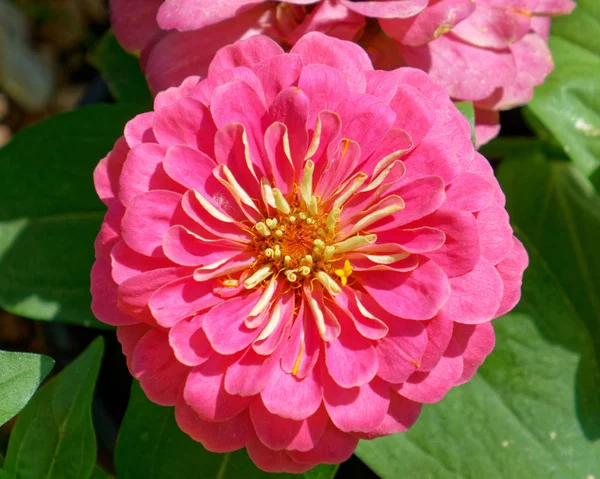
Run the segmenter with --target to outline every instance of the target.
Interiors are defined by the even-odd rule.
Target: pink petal
[[[245,446],[254,436],[254,430],[247,410],[229,420],[217,422],[205,421],[199,418],[195,411],[183,400],[179,400],[176,406],[175,413],[175,417],[178,425],[182,430],[196,441],[200,442],[208,451],[218,453],[223,453],[237,450]]]
[[[210,155],[213,150],[213,144],[216,128],[208,108],[200,102],[192,98],[186,97],[172,105],[163,108],[157,111],[154,119],[153,130],[158,142],[165,147],[180,145],[192,147]]]
[[[154,110],[156,111],[179,102],[182,98],[191,96],[199,100],[197,93],[201,79],[199,76],[192,75],[186,78],[182,81],[180,85],[170,87],[156,94],[154,101]]]
[[[463,173],[453,180],[446,192],[446,200],[444,207],[465,211],[474,212],[483,210],[493,201],[494,191],[493,186],[482,177],[472,173]]]
[[[467,19],[454,27],[452,31],[453,35],[468,43],[481,47],[498,49],[507,47],[521,40],[529,32],[531,15],[518,9],[504,8],[489,8],[485,4],[481,4]]]
[[[430,2],[428,6],[416,16],[411,18],[405,18],[381,19],[379,23],[383,30],[390,36],[405,45],[415,46],[424,44],[432,41],[448,29],[452,28],[473,13],[475,9],[475,3],[471,0],[442,0],[434,3]]]
[[[405,320],[388,316],[387,321],[390,331],[386,337],[382,339],[376,347],[378,358],[378,367],[377,376],[389,383],[400,383],[404,381],[419,367],[428,343],[428,335],[425,326],[420,322]]]
[[[171,406],[175,404],[181,388],[188,373],[189,369],[177,361],[168,342],[168,334],[157,329],[153,329],[140,340],[134,350],[131,365],[132,375],[139,380],[142,388],[151,401],[163,406]]]
[[[149,300],[149,307],[158,324],[166,328],[171,327],[180,321],[186,318],[222,302],[222,300],[213,293],[213,289],[210,282],[198,283],[190,275],[170,282],[159,288],[152,294]]]
[[[293,459],[301,463],[311,464],[315,465],[320,463],[327,464],[338,464],[348,459],[355,450],[358,443],[358,438],[341,431],[331,423],[329,423],[321,439],[315,448],[309,451],[304,452],[300,451],[290,451],[289,454]]]
[[[378,243],[385,244],[387,243],[399,245],[405,251],[415,254],[420,254],[434,251],[442,247],[446,239],[445,233],[439,229],[426,227],[421,228],[407,229],[400,229],[389,230],[378,234]]]
[[[119,177],[121,170],[129,152],[129,148],[124,138],[120,137],[116,142],[113,148],[106,157],[101,160],[95,169],[93,175],[95,188],[98,195],[103,202],[108,206],[113,201],[118,198],[119,190]]]
[[[236,394],[242,396],[253,396],[260,393],[266,386],[274,372],[279,366],[281,355],[281,350],[268,356],[264,356],[257,353],[252,349],[248,348],[241,358],[228,367],[225,377],[225,390],[231,394]],[[255,403],[261,402],[257,400]]]
[[[117,284],[121,284],[126,280],[143,272],[147,271],[175,266],[171,261],[166,258],[149,257],[138,253],[128,247],[124,241],[119,241],[112,249],[110,255],[112,272],[111,270],[112,277]]]
[[[163,30],[176,29],[180,31],[195,30],[202,28],[208,25],[214,24],[233,17],[257,5],[263,3],[263,0],[221,0],[218,2],[207,2],[203,0],[182,0],[175,2],[167,2],[163,3],[158,11],[157,21]]]
[[[347,81],[343,73],[338,69],[328,65],[315,63],[308,65],[303,68],[298,82],[298,86],[310,100],[308,123],[309,127],[314,127],[318,114],[324,110],[335,111],[342,100],[348,97],[349,93],[349,89]]]
[[[263,356],[273,354],[283,341],[289,338],[290,331],[295,313],[295,305],[296,297],[293,292],[289,292],[281,294],[275,293],[279,297],[273,303],[272,312],[278,305],[280,314],[279,321],[274,330],[265,338],[256,340],[252,345],[252,349],[259,354]]]
[[[290,375],[298,362],[297,367],[296,377],[302,379],[311,373],[318,359],[321,345],[321,339],[316,328],[312,323],[312,318],[308,318],[306,302],[302,301],[300,305],[299,311],[285,346],[282,359],[282,369]]]
[[[129,51],[138,52],[142,50],[155,34],[160,31],[159,27],[156,21],[156,15],[163,0],[110,0],[111,24],[117,38],[122,46]]]
[[[398,0],[357,2],[350,0],[341,0],[342,4],[353,11],[368,17],[385,18],[407,18],[415,16],[423,10],[428,5],[428,0]]]
[[[262,83],[266,104],[270,104],[280,91],[290,86],[297,85],[302,71],[302,63],[301,59],[298,55],[286,54],[280,54],[267,58],[251,68]]]
[[[463,359],[463,373],[456,385],[458,386],[467,382],[472,378],[485,359],[493,350],[495,343],[495,337],[494,330],[490,322],[476,325],[468,325],[456,323],[453,336],[457,344],[463,351],[462,355]]]
[[[389,271],[384,274],[380,271],[370,272],[359,272],[358,279],[365,289],[379,304],[383,308],[390,313],[401,318],[421,320],[429,319],[434,317],[450,296],[450,285],[445,273],[439,266],[432,261],[424,260],[417,269],[409,273],[400,273]]]
[[[121,326],[117,327],[117,338],[122,347],[122,351],[126,358],[129,371],[132,372],[131,363],[132,357],[136,346],[143,336],[151,330],[150,326],[144,323],[140,323],[133,325]]]
[[[166,174],[162,165],[165,155],[165,148],[155,143],[144,143],[132,148],[128,155],[123,167],[119,180],[120,184],[119,197],[124,206],[128,207],[133,199],[138,195],[153,190],[169,190],[181,193],[185,191],[180,185],[175,182]]]
[[[355,94],[349,96],[337,107],[336,111],[340,117],[342,122],[342,128],[341,135],[346,138],[357,142],[360,147],[360,153],[361,163],[365,160],[375,151],[381,140],[393,126],[397,116],[394,110],[388,106],[376,97],[365,94]]]
[[[372,232],[384,231],[397,228],[397,227],[411,223],[424,217],[434,212],[443,204],[446,197],[443,180],[439,177],[435,176],[423,177],[402,185],[395,189],[388,191],[388,193],[400,196],[404,201],[405,205],[404,209],[396,213],[389,219],[383,219],[371,228]]]
[[[235,417],[246,409],[251,403],[254,398],[228,394],[224,387],[224,373],[231,360],[214,353],[209,360],[191,370],[185,383],[183,394],[184,400],[203,421],[226,421]]]
[[[440,361],[430,372],[415,372],[408,380],[397,387],[391,386],[400,394],[404,397],[413,401],[426,404],[438,403],[456,383],[461,377],[463,370],[463,360],[461,354],[461,348],[452,340]]]
[[[162,268],[164,269],[151,270],[132,277],[128,279],[119,285],[118,294],[119,294],[118,303],[119,309],[129,315],[144,321],[155,322],[148,307],[148,302],[155,291],[164,285],[183,277],[190,275],[190,271],[185,268]]]
[[[471,161],[466,166],[465,171],[474,173],[484,177],[487,181],[493,185],[495,190],[494,199],[500,205],[504,207],[506,203],[506,199],[503,193],[489,161],[480,154],[476,152]]]
[[[404,47],[403,51],[407,64],[424,70],[446,87],[451,97],[463,100],[480,100],[489,96],[497,87],[510,84],[516,76],[516,65],[510,49],[492,50],[478,47],[464,43],[448,34],[442,36],[426,45],[417,47]]]
[[[94,242],[95,255],[97,259],[108,259],[113,248],[120,240],[121,236],[121,230],[120,226],[125,209],[119,201],[112,201],[106,213],[101,228]]]
[[[452,210],[441,209],[409,226],[414,227],[422,227],[427,226],[439,229],[445,233],[446,241],[442,247],[434,251],[425,254],[444,270],[448,277],[458,276],[472,270],[477,262],[480,255],[479,235],[475,219],[471,213],[460,212]]]
[[[513,231],[510,225],[508,214],[504,208],[495,203],[477,214],[477,222],[480,238],[481,252],[484,257],[493,264],[496,264],[503,260],[509,253],[512,247],[512,237]]]
[[[430,371],[437,365],[446,349],[447,349],[453,334],[454,322],[441,316],[437,316],[431,320],[423,323],[426,329],[428,340],[427,345],[420,362],[419,371]]]
[[[196,75],[204,78],[209,70],[209,65],[217,53],[221,48],[241,39],[260,32],[259,19],[270,6],[266,5],[257,7],[224,22],[206,27],[200,30],[182,33],[175,31],[168,32],[148,50],[144,52],[146,57],[144,63],[147,79],[152,91],[156,93],[171,87],[180,85],[185,78]]]
[[[270,449],[277,450],[281,449],[307,451],[313,449],[321,438],[329,421],[329,417],[322,407],[313,415],[301,421],[283,418],[269,412],[261,401],[257,400],[250,406],[250,415],[256,432],[261,442]]]
[[[287,151],[289,151],[289,141],[290,137],[286,125],[279,122],[274,122],[266,130],[264,140],[264,144],[269,165],[269,176],[272,180],[273,185],[277,187],[282,193],[285,196],[293,192],[293,187],[296,182],[296,170],[291,158]]]
[[[379,340],[383,338],[388,334],[389,330],[388,326],[370,311],[367,311],[368,315],[361,308],[371,309],[369,307],[372,303],[371,299],[368,295],[362,294],[351,288],[342,288],[342,292],[334,298],[343,311],[338,312],[340,315],[344,314],[350,316],[358,332],[365,338],[375,340]]]
[[[486,110],[479,108],[475,108],[475,125],[476,147],[479,148],[498,136],[500,132],[500,116],[498,112]]]
[[[512,239],[513,246],[508,256],[497,265],[497,270],[501,277],[504,285],[503,294],[499,308],[495,315],[496,316],[504,315],[514,308],[520,299],[523,274],[529,263],[527,252],[519,240],[514,237]]]
[[[539,0],[539,2],[534,10],[535,13],[538,13],[554,15],[565,15],[571,13],[576,6],[575,2],[571,0]]]
[[[129,147],[133,148],[143,143],[157,143],[156,139],[152,130],[155,114],[155,112],[146,112],[138,115],[125,124],[124,135]]]
[[[386,415],[379,425],[366,433],[360,434],[358,436],[365,439],[370,439],[402,432],[405,432],[413,426],[418,418],[422,408],[422,404],[407,399],[391,390],[389,407]]]
[[[478,324],[489,321],[493,318],[500,305],[503,292],[503,285],[502,280],[495,267],[482,257],[476,267],[466,274],[449,279],[452,292],[447,302],[440,311],[440,315],[458,323],[473,324]]]
[[[178,361],[188,366],[197,366],[208,360],[213,351],[202,328],[202,316],[197,316],[188,320],[178,322],[169,330],[169,342]]]
[[[104,323],[116,326],[120,326],[136,324],[139,320],[124,313],[117,307],[118,287],[111,275],[111,268],[110,263],[107,259],[101,258],[96,260],[91,271],[91,287],[92,301],[91,308],[94,316]]]
[[[371,341],[359,334],[347,317],[340,317],[339,319],[344,320],[339,337],[332,341],[326,343],[325,348],[325,357],[327,368],[332,377],[336,383],[345,388],[350,388],[368,383],[373,379],[377,371],[377,355]]]
[[[319,407],[322,401],[322,388],[321,371],[319,365],[313,369],[311,373],[302,379],[283,371],[280,367],[275,369],[274,373],[265,389],[261,393],[261,398],[266,408],[273,414],[286,418],[297,420],[302,420],[307,418],[315,413]]]
[[[254,341],[260,332],[260,328],[256,329],[250,329],[245,325],[245,321],[251,311],[262,294],[261,290],[257,289],[251,293],[242,295],[222,302],[213,308],[205,315],[204,324],[204,329],[211,344],[218,353],[227,355],[233,354],[246,348]]]
[[[427,135],[433,124],[435,117],[435,112],[427,97],[410,85],[400,84],[397,89],[396,93],[390,103],[390,107],[398,114],[393,128],[401,129],[407,132],[411,137],[413,146],[418,145]]]
[[[389,386],[383,380],[376,378],[370,382],[359,387],[354,387],[350,389],[346,389],[339,386],[330,378],[326,376],[324,388],[324,400],[327,411],[333,422],[342,432],[368,432],[377,427],[383,420],[389,407],[390,391]]]
[[[276,42],[265,36],[254,36],[222,48],[215,56],[210,65],[209,72],[209,76],[213,76],[224,70],[230,69],[241,66],[252,67],[272,57],[283,54],[283,50]]]
[[[122,222],[122,239],[135,251],[146,256],[165,257],[162,248],[163,238],[170,226],[173,218],[182,198],[181,194],[170,191],[160,190],[153,190],[136,196],[131,202],[125,213]]]
[[[269,109],[268,114],[264,121],[264,125],[269,125],[276,121],[283,123],[287,126],[289,137],[290,156],[297,170],[301,169],[307,151],[308,141],[307,121],[309,112],[309,99],[303,91],[296,87],[288,87],[280,92],[275,98]]]
[[[366,81],[364,71],[368,70],[372,70],[372,65],[365,51],[358,45],[327,36],[317,32],[312,32],[305,35],[295,44],[290,53],[300,55],[304,65],[317,64],[323,64],[328,65],[342,72],[346,78],[351,92],[361,93],[365,92],[366,86]]]
[[[315,466],[317,464],[304,464],[297,462],[285,451],[276,451],[267,447],[257,438],[247,444],[246,449],[252,461],[262,470],[269,473],[287,472],[297,474],[303,473]]]
[[[407,182],[411,180],[429,176],[438,176],[442,178],[445,184],[450,184],[460,172],[460,165],[455,155],[448,149],[446,144],[439,142],[426,139],[403,158],[406,168],[406,173],[402,180]]]
[[[216,166],[216,162],[210,157],[194,148],[183,146],[172,146],[167,151],[163,161],[163,165],[166,173],[174,180],[188,189],[195,189],[200,192],[204,192],[206,185],[212,179],[212,171]]]

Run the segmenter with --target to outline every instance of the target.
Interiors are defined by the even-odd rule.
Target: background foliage
[[[600,478],[600,77],[600,4],[595,0],[580,0],[574,15],[554,21],[551,42],[556,68],[523,113],[536,137],[518,138],[500,137],[482,151],[493,163],[507,198],[507,207],[517,234],[529,251],[531,265],[525,273],[522,302],[513,312],[495,321],[497,346],[471,383],[452,391],[441,403],[426,407],[415,427],[405,434],[361,442],[356,455],[381,478]],[[97,162],[112,146],[128,119],[151,106],[151,98],[136,59],[124,53],[109,33],[89,58],[108,84],[117,103],[97,105],[54,117],[19,133],[0,153],[0,307],[32,319],[102,328],[90,313],[89,272],[93,259],[93,241],[105,211],[93,192],[91,174]],[[0,458],[0,479],[15,478],[99,479],[113,477],[97,464],[97,441],[92,419],[92,400],[103,353],[103,342],[99,338],[31,397],[54,364],[50,358],[38,355],[0,352],[0,425],[19,413],[4,459]],[[172,409],[151,404],[135,383],[113,456],[119,478],[205,477],[258,479],[268,475],[256,469],[244,452],[221,455],[210,454],[180,431],[174,421]],[[336,475],[337,467],[323,466],[303,475],[308,479],[328,479]],[[472,122],[472,105],[462,104],[460,109]],[[111,458],[100,461],[111,468]]]

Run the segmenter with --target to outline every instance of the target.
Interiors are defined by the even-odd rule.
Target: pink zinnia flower
[[[528,260],[522,244],[513,236],[502,193],[488,162],[472,148],[469,126],[443,88],[419,70],[404,68],[389,72],[373,70],[367,54],[358,45],[311,32],[286,53],[271,39],[259,35],[220,50],[211,64],[206,80],[193,77],[155,97],[155,111],[136,116],[95,172],[96,191],[109,208],[96,243],[97,260],[92,271],[93,310],[100,320],[116,326],[130,369],[152,402],[174,406],[179,427],[211,451],[224,452],[245,447],[253,461],[265,471],[303,472],[317,464],[342,462],[352,454],[359,440],[405,431],[415,422],[423,404],[439,402],[452,387],[468,382],[495,344],[491,320],[511,310],[519,300],[522,275]]]
[[[402,66],[413,66],[426,71],[446,87],[453,99],[475,101],[478,144],[483,144],[498,135],[500,128],[498,111],[529,103],[533,94],[533,88],[542,83],[554,67],[547,43],[551,16],[569,13],[576,5],[572,0],[422,0],[402,0],[355,2],[348,0],[289,0],[281,2],[266,2],[262,0],[225,0],[218,2],[206,2],[202,0],[172,0],[163,4],[161,0],[111,0],[115,33],[125,46],[134,49],[144,49],[143,61],[150,84],[155,92],[178,84],[187,76],[192,74],[204,76],[208,65],[217,50],[230,42],[259,33],[267,34],[284,45],[293,45],[306,32],[319,31],[342,39],[358,41],[365,46],[377,68],[392,69]]]

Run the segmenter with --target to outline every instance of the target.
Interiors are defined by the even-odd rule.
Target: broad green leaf
[[[93,243],[106,209],[97,197],[93,186],[92,173],[99,160],[106,155],[122,132],[126,121],[136,115],[140,107],[124,104],[111,105],[98,105],[59,115],[19,132],[8,145],[0,150],[0,306],[9,311],[32,319],[57,320],[80,325],[103,327],[93,316],[90,309],[89,275],[94,259]]]
[[[600,197],[592,184],[568,161],[550,161],[539,153],[504,161],[498,171],[498,177],[507,197],[507,206],[513,222],[525,232],[556,276],[579,314],[586,324],[595,340],[598,354],[600,359],[600,249]]]
[[[16,479],[86,479],[90,477],[96,462],[96,440],[91,415],[91,403],[103,352],[103,342],[100,336],[76,359],[61,372],[40,389],[21,413],[11,434],[4,467],[5,472]]]
[[[110,474],[98,466],[95,466],[92,473],[90,477],[90,479],[114,479],[114,476]]]
[[[550,44],[556,68],[543,85],[536,89],[534,99],[527,107],[563,146],[565,151],[583,173],[588,175],[600,165],[600,96],[597,89],[600,84],[600,2],[596,0],[578,0],[578,6],[571,15],[553,20],[553,26]]]
[[[101,40],[89,58],[90,63],[100,71],[110,90],[115,99],[119,101],[138,103],[151,110],[153,101],[144,75],[140,67],[139,59],[128,53],[120,46],[112,32],[108,32]]]
[[[497,337],[496,348],[471,382],[453,390],[438,405],[424,405],[422,416],[409,432],[358,444],[358,456],[383,479],[410,477],[437,479],[455,478],[474,479],[583,479],[600,476],[600,371],[590,334],[573,308],[561,286],[532,244],[517,230],[530,255],[530,265],[525,275],[522,300],[516,310],[494,322]]]
[[[25,406],[48,373],[49,373],[55,363],[51,358],[41,355],[25,353],[17,353],[0,351],[0,425],[5,423],[14,416]]]
[[[466,117],[469,122],[471,126],[471,133],[472,131],[471,137],[473,145],[477,144],[476,143],[475,128],[475,114],[474,107],[472,102],[463,101],[461,102],[455,102],[454,104],[462,114]]]
[[[302,475],[280,474],[268,474],[256,468],[244,450],[223,454],[210,453],[180,430],[175,421],[173,409],[159,406],[149,401],[137,383],[134,383],[128,407],[118,438],[115,461],[119,479],[162,479],[166,477],[205,479],[213,478],[224,479],[266,479],[270,478],[281,479],[331,479],[335,474],[337,466],[320,466]]]

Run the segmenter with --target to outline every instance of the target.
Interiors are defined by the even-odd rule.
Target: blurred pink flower
[[[416,420],[423,404],[439,402],[452,387],[468,382],[494,346],[493,319],[511,310],[519,300],[522,276],[528,261],[523,245],[513,236],[503,194],[488,162],[471,145],[469,124],[454,106],[444,88],[417,69],[403,68],[388,72],[374,70],[365,51],[353,43],[311,32],[299,40],[289,54],[266,36],[255,36],[218,51],[204,80],[193,77],[157,95],[154,111],[137,116],[126,125],[124,135],[94,172],[95,186],[108,211],[96,242],[96,262],[92,271],[92,310],[101,321],[115,325],[131,372],[154,403],[175,406],[179,427],[211,451],[224,452],[245,447],[253,461],[265,471],[301,472],[321,463],[337,463],[349,458],[359,441],[408,430]]]
[[[118,38],[125,47],[138,51],[146,46],[143,59],[149,82],[154,92],[177,85],[188,75],[205,76],[207,66],[217,50],[228,43],[259,33],[264,33],[285,45],[293,45],[304,33],[318,31],[343,39],[359,41],[367,50],[378,69],[392,69],[402,66],[414,66],[429,73],[447,88],[453,99],[475,101],[478,144],[483,144],[498,135],[500,128],[498,111],[530,102],[534,87],[542,83],[553,67],[551,54],[547,46],[550,16],[569,13],[575,6],[572,0],[403,0],[356,2],[349,0],[289,0],[282,2],[266,2],[262,0],[222,0],[215,2],[200,0],[173,0],[163,3],[159,0],[111,0],[113,25]]]

